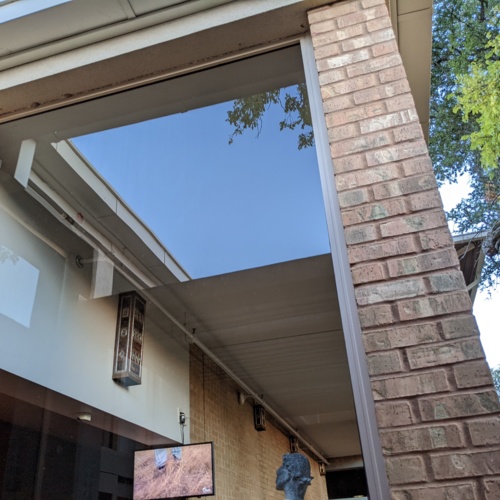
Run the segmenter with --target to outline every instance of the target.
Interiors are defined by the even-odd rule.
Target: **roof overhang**
[[[390,12],[400,52],[410,85],[425,138],[428,139],[429,125],[429,109],[432,54],[432,0],[388,0]]]
[[[455,235],[453,237],[454,244],[460,263],[460,268],[464,276],[465,282],[473,304],[478,288],[485,257],[482,246],[487,234],[487,231],[475,232],[475,233]]]
[[[353,397],[331,256],[327,254],[320,256],[159,287],[147,292],[160,307],[149,307],[151,321],[165,324],[164,310],[184,324],[226,367],[256,393],[293,428],[327,458],[361,455]],[[177,330],[180,342],[184,340],[183,332]]]
[[[1,37],[4,50],[0,55],[0,70],[2,70],[0,121],[8,120],[112,92],[148,81],[167,77],[174,72],[191,70],[201,64],[217,63],[304,34],[308,31],[307,11],[332,3],[328,0],[248,0],[241,2],[230,0],[151,0],[147,2],[132,0],[112,0],[104,4],[97,0],[75,0],[4,24]],[[388,0],[389,8],[401,53],[424,132],[427,138],[429,115],[432,0]],[[106,16],[94,14],[97,7],[106,10]],[[21,30],[27,34],[24,38],[16,35]]]

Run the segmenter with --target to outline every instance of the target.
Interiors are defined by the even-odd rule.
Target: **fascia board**
[[[137,18],[52,43],[4,58],[0,62],[0,70],[2,74],[1,90],[21,85],[25,83],[51,76],[152,46],[167,42],[220,26],[233,23],[237,21],[291,5],[301,3],[301,0],[276,0],[272,1],[250,0],[239,2],[231,0],[201,0],[197,2],[189,2],[173,8],[192,9],[182,14],[178,11],[175,16],[170,9],[142,17]]]

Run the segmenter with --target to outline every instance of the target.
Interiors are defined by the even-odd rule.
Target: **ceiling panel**
[[[295,428],[328,457],[360,454],[360,449],[347,358],[330,254],[161,287],[152,290],[151,294],[168,311],[190,330],[194,329],[196,337],[206,346],[238,377]]]

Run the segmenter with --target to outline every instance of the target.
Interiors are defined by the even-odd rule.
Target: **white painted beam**
[[[32,139],[27,139],[22,141],[15,171],[14,177],[23,187],[27,187],[30,174],[33,164],[34,157],[36,146],[36,141]]]

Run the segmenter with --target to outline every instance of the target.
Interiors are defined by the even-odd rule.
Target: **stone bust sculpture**
[[[310,474],[310,465],[308,459],[304,456],[298,453],[283,455],[283,461],[281,467],[277,470],[276,485],[276,489],[285,492],[285,500],[304,500],[304,496],[307,488],[313,479]]]

